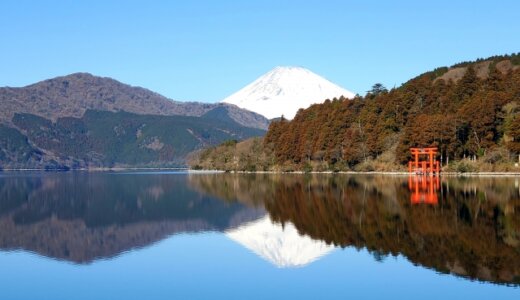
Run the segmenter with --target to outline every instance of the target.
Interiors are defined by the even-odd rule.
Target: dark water
[[[373,299],[417,298],[426,299],[520,299],[520,178],[416,178],[385,176],[337,175],[255,175],[156,173],[0,173],[0,299],[324,299],[328,298]]]

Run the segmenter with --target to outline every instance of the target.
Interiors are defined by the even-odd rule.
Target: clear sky
[[[520,52],[520,0],[470,1],[443,0],[429,1],[328,1],[324,0],[286,1],[230,1],[226,0],[202,1],[49,1],[0,0],[0,86],[22,86],[45,79],[77,72],[88,72],[96,75],[112,77],[122,82],[147,88],[176,100],[219,101],[276,66],[283,65],[303,66],[351,91],[363,94],[376,82],[381,82],[388,87],[398,86],[412,77],[437,67],[494,55]]]

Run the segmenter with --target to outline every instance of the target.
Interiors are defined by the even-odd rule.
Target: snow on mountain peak
[[[279,224],[274,224],[267,215],[262,218],[226,232],[226,236],[242,245],[263,258],[280,268],[297,267],[301,267],[307,265],[332,251],[334,247],[322,241],[313,240],[308,236],[304,236],[300,235],[292,223],[286,223],[283,227]]]
[[[261,114],[270,119],[283,116],[288,119],[292,119],[300,108],[306,108],[315,103],[322,103],[327,99],[338,98],[342,96],[349,98],[355,97],[353,93],[340,87],[305,68],[301,67],[285,66],[278,66],[237,92],[221,101],[223,102],[238,105],[236,106]]]

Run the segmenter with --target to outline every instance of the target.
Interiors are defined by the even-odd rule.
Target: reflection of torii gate
[[[411,193],[410,200],[411,204],[425,204],[438,205],[438,198],[437,191],[440,187],[440,180],[439,176],[410,176],[408,182],[408,186]]]
[[[431,175],[440,173],[440,168],[439,161],[436,160],[437,148],[435,147],[431,147],[429,148],[410,148],[411,153],[413,157],[413,160],[408,162],[410,163],[408,165],[410,173],[423,174],[429,174]],[[419,161],[420,156],[428,156],[425,160]]]

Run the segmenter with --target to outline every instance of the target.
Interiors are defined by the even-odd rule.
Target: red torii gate
[[[410,148],[411,153],[413,157],[413,160],[408,162],[410,163],[408,165],[410,173],[423,174],[429,174],[431,175],[440,173],[440,168],[439,161],[436,160],[437,148],[435,147],[430,147],[428,148]],[[419,161],[419,156],[428,156],[426,160]]]

